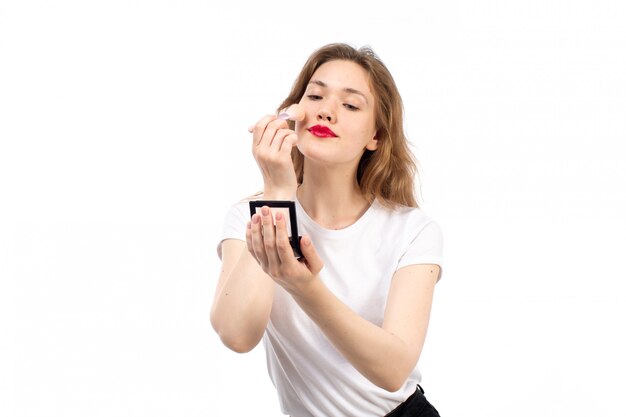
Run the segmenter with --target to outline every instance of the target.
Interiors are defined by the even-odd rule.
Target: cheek
[[[305,119],[302,121],[295,122],[294,129],[295,132],[298,137],[298,144],[300,141],[300,139],[303,134],[306,133],[305,127],[307,122],[307,119],[305,115]]]
[[[374,112],[370,110],[371,111],[361,113],[360,115],[359,126],[362,126],[362,129],[360,129],[362,135],[366,136],[370,139],[374,137],[376,133],[376,121],[375,117]]]
[[[359,136],[361,136],[364,140],[368,141],[375,137],[376,135],[376,130],[374,124],[365,122],[364,124],[363,122],[363,127],[359,132]]]

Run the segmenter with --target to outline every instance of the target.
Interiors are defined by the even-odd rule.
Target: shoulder
[[[223,222],[223,226],[217,250],[218,250],[218,255],[221,259],[221,248],[223,240],[233,239],[240,240],[245,242],[245,236],[247,224],[250,218],[249,200],[242,200],[231,205],[226,212]]]
[[[241,201],[234,203],[227,209],[224,220],[224,223],[227,224],[239,223],[245,220],[247,223],[247,219],[250,217],[249,212],[249,205],[247,201]]]
[[[424,212],[421,208],[400,207],[390,211],[390,216],[396,224],[397,236],[402,253],[402,255],[397,267],[399,269],[406,266],[421,264],[435,264],[441,267],[442,263],[443,241],[443,233],[438,223],[429,215]]]
[[[379,218],[384,219],[382,226],[383,230],[398,244],[398,248],[405,254],[410,253],[421,259],[423,254],[427,253],[433,255],[440,254],[434,258],[439,258],[442,251],[443,243],[443,232],[437,221],[436,221],[422,209],[412,207],[400,206],[393,208],[389,208],[379,205],[377,208]]]
[[[419,232],[425,228],[434,230],[441,233],[441,229],[437,221],[436,221],[422,209],[417,207],[397,206],[393,208],[389,208],[382,205],[376,201],[374,204],[375,216],[381,221],[386,222],[388,227],[394,228],[398,227],[407,234],[413,234]]]
[[[236,202],[231,204],[227,211],[226,216],[227,220],[234,218],[244,219],[248,220],[250,216],[250,202],[258,200],[263,199],[263,193],[258,193],[253,195],[246,197]]]

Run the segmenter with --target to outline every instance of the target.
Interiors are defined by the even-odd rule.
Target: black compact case
[[[301,258],[302,254],[300,248],[300,242],[301,236],[298,235],[298,230],[297,223],[295,202],[287,200],[257,200],[249,202],[251,216],[258,212],[260,213],[260,209],[264,206],[269,207],[272,212],[273,219],[274,215],[275,209],[288,209],[288,213],[290,227],[289,229],[290,233],[289,240],[295,256],[297,258]]]

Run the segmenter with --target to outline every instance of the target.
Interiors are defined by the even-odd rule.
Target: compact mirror
[[[290,243],[296,258],[301,258],[302,254],[300,248],[300,242],[301,236],[298,235],[295,202],[286,200],[258,200],[249,202],[251,216],[256,213],[260,213],[263,206],[269,207],[275,224],[275,216],[278,212],[282,213],[286,221],[288,234]]]

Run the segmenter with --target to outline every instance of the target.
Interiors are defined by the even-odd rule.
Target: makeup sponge
[[[293,104],[284,111],[277,117],[284,119],[288,119],[296,121],[302,121],[305,117],[305,113],[303,107],[298,104]]]
[[[302,106],[298,104],[293,104],[286,109],[285,109],[280,112],[277,117],[278,119],[300,121],[304,120],[305,116],[305,112]],[[248,127],[248,132],[253,132],[254,126]]]

